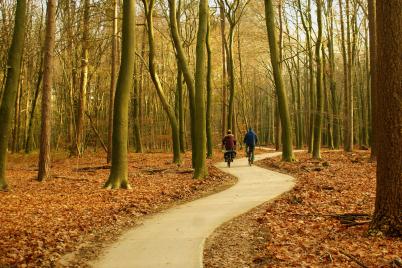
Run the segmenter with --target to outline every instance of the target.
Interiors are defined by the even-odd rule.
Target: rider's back
[[[233,134],[229,134],[227,135],[223,138],[222,142],[224,145],[226,150],[234,150],[234,148],[236,144],[236,140]]]
[[[244,143],[249,146],[255,146],[256,142],[257,144],[258,139],[256,135],[253,131],[248,131],[245,136],[244,139]]]

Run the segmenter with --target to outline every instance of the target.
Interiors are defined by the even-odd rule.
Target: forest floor
[[[69,158],[64,154],[52,155],[51,178],[42,183],[36,182],[37,168],[37,155],[9,155],[7,175],[10,188],[9,192],[0,192],[0,223],[0,267],[50,267],[66,265],[80,267],[85,266],[86,261],[95,258],[103,247],[117,239],[119,235],[129,228],[135,226],[140,218],[184,202],[196,199],[225,189],[236,183],[237,179],[213,167],[213,163],[222,161],[222,153],[217,150],[213,159],[208,160],[209,176],[203,180],[192,180],[190,153],[186,153],[183,164],[179,167],[171,162],[172,154],[166,153],[129,154],[129,181],[133,190],[107,190],[101,189],[109,174],[109,168],[105,163],[105,155],[88,153],[82,158]],[[238,156],[245,154],[240,150]]]
[[[312,160],[308,153],[297,153],[298,162],[293,163],[282,163],[279,157],[262,160],[257,165],[294,176],[297,180],[295,188],[274,201],[266,203],[222,225],[207,240],[204,252],[204,264],[206,268],[217,267],[235,268],[240,267],[401,267],[402,249],[402,239],[367,236],[368,222],[373,211],[375,196],[375,163],[370,161],[369,151],[357,151],[353,153],[345,153],[341,151],[323,151],[321,161]],[[361,216],[352,217],[346,213],[361,214]]]

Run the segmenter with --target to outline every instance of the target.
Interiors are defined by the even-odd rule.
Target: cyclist
[[[250,127],[244,138],[244,141],[243,141],[246,145],[246,153],[248,158],[250,153],[252,162],[254,161],[254,152],[255,146],[258,142],[258,138],[256,134],[252,129],[251,127]]]
[[[234,158],[236,154],[235,150],[236,144],[236,140],[234,136],[231,132],[231,130],[227,130],[227,134],[222,140],[222,146],[225,146],[225,156],[230,153],[231,155],[232,153],[232,158]]]

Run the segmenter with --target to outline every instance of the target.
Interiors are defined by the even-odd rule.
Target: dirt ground
[[[374,207],[375,191],[375,163],[371,163],[368,151],[360,151],[353,153],[346,153],[339,151],[325,151],[322,155],[323,161],[315,161],[306,153],[297,154],[298,163],[282,163],[279,158],[262,160],[258,165],[289,174],[298,179],[294,189],[276,200],[265,204],[223,225],[207,240],[204,255],[204,267],[353,267],[402,267],[402,239],[367,236],[368,223]],[[359,214],[352,217],[346,213]]]
[[[129,154],[129,181],[133,190],[106,190],[101,188],[109,174],[109,168],[105,163],[104,154],[87,154],[82,158],[69,158],[62,154],[54,154],[51,169],[52,177],[41,184],[35,180],[37,173],[37,155],[9,155],[7,176],[11,191],[0,193],[0,202],[2,206],[0,213],[0,267],[43,267],[66,266],[84,267],[87,260],[95,257],[104,246],[113,241],[126,229],[134,226],[143,217],[183,202],[195,199],[228,188],[236,182],[235,178],[225,174],[212,166],[214,162],[221,160],[223,154],[216,150],[214,159],[208,160],[209,177],[203,180],[192,180],[190,153],[186,153],[183,164],[179,167],[172,163],[172,154],[165,153]]]

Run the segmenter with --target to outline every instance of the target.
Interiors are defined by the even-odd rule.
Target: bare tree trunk
[[[44,71],[42,97],[42,108],[41,131],[41,138],[39,158],[38,181],[43,181],[49,176],[50,160],[51,131],[51,94],[53,78],[54,60],[55,43],[56,21],[56,10],[57,0],[48,0],[47,9],[46,31],[44,53]]]
[[[116,87],[116,94],[114,103],[113,120],[112,158],[111,172],[108,179],[103,187],[110,189],[116,189],[120,188],[129,189],[130,187],[128,180],[128,161],[127,157],[128,137],[128,115],[129,93],[132,88],[133,83],[135,52],[135,28],[136,16],[135,9],[136,1],[134,0],[123,2],[122,42],[121,64]]]
[[[184,79],[187,86],[189,100],[190,120],[191,134],[192,156],[192,165],[194,168],[195,162],[194,163],[195,158],[194,153],[195,153],[197,144],[195,140],[195,91],[194,78],[191,73],[188,62],[186,58],[182,44],[179,36],[177,19],[176,10],[176,4],[175,0],[169,0],[169,12],[170,26],[172,37],[176,51],[177,55],[178,62],[180,63],[180,67],[183,73]]]
[[[108,125],[108,138],[107,163],[110,163],[112,154],[112,144],[113,122],[113,113],[114,99],[116,82],[117,66],[117,48],[118,40],[117,42],[118,34],[118,12],[119,0],[113,0],[113,22],[112,45],[112,49],[111,78],[109,98],[109,102]]]
[[[324,105],[323,94],[323,74],[322,61],[320,53],[321,53],[322,37],[322,4],[321,0],[316,0],[317,10],[317,19],[318,31],[315,51],[316,55],[316,64],[317,68],[316,75],[316,91],[317,101],[315,118],[314,127],[314,137],[313,150],[312,155],[314,159],[320,159],[321,157],[320,153],[321,141],[322,119]]]
[[[20,109],[21,93],[24,82],[23,78],[23,74],[20,79],[18,88],[17,89],[17,95],[15,100],[14,117],[14,124],[12,132],[12,144],[11,149],[12,153],[14,153],[18,152],[19,135],[20,115]]]
[[[309,110],[308,119],[309,123],[308,128],[308,152],[311,153],[313,149],[314,129],[314,109],[315,111],[314,102],[314,82],[313,59],[312,40],[311,34],[312,30],[311,11],[311,0],[308,0],[307,5],[307,18],[304,17],[302,10],[301,1],[299,0],[297,2],[301,20],[304,29],[306,34],[306,43],[308,55],[308,61],[309,77],[308,81],[309,87],[309,94],[308,92],[309,100]]]
[[[205,74],[206,61],[205,57],[206,51],[206,43],[208,28],[208,21],[209,13],[208,0],[199,0],[199,22],[197,35],[196,58],[195,85],[195,112],[196,126],[195,136],[197,145],[196,148],[197,150],[195,155],[194,178],[203,178],[208,175],[208,171],[206,165],[206,124],[205,101],[204,93],[206,85],[205,83],[206,79]]]
[[[400,61],[402,37],[402,29],[401,25],[402,11],[402,3],[398,0],[376,1],[377,43],[378,53],[377,61],[378,65],[377,72],[378,85],[381,85],[381,91],[378,92],[378,112],[382,119],[378,121],[377,136],[378,134],[377,177],[375,209],[372,222],[370,228],[373,233],[380,231],[386,235],[400,237],[402,233],[402,158],[401,150],[402,146],[402,93],[401,88],[402,66]]]
[[[38,73],[38,77],[36,83],[34,97],[32,101],[32,105],[28,122],[28,126],[27,135],[25,143],[25,153],[27,154],[31,152],[32,148],[33,123],[37,102],[39,95],[40,87],[42,82],[43,74],[43,52],[41,52],[39,68]]]
[[[212,128],[212,113],[211,109],[212,103],[212,52],[210,44],[210,29],[209,10],[208,12],[208,17],[206,37],[207,64],[206,85],[207,92],[206,113],[206,124],[207,154],[207,158],[211,158],[213,154]]]
[[[78,109],[77,113],[76,126],[76,132],[74,145],[72,148],[72,154],[77,156],[81,156],[83,152],[83,147],[82,143],[83,133],[84,115],[86,108],[86,100],[88,80],[88,52],[89,30],[89,0],[84,0],[83,30],[82,37],[82,46],[81,69],[81,74],[80,87]]]
[[[353,127],[354,127],[353,120],[354,120],[353,113],[353,87],[352,74],[353,58],[352,60],[353,55],[351,38],[350,34],[351,30],[350,22],[351,24],[350,15],[349,0],[346,0],[346,32],[347,54],[347,73],[348,87],[345,87],[346,92],[346,125],[345,140],[344,147],[345,151],[349,152],[353,151],[354,136],[354,132]]]
[[[276,91],[278,100],[278,105],[282,128],[283,128],[283,140],[282,159],[285,161],[293,161],[294,159],[293,151],[292,146],[292,132],[290,119],[287,98],[283,83],[280,65],[279,64],[279,52],[277,40],[277,35],[275,27],[274,16],[275,18],[274,11],[272,5],[272,0],[265,0],[265,16],[271,57],[271,61],[273,70]]]
[[[369,35],[370,57],[370,75],[371,97],[371,116],[372,120],[371,125],[371,158],[374,159],[376,158],[378,150],[378,139],[377,135],[378,125],[377,127],[378,122],[377,101],[378,97],[377,80],[377,39],[376,16],[376,0],[368,0],[368,8],[369,30]]]
[[[15,23],[13,36],[10,48],[8,53],[7,66],[7,75],[3,94],[0,107],[0,190],[7,190],[8,187],[5,176],[7,151],[8,142],[10,133],[11,117],[13,111],[15,99],[17,94],[19,77],[21,68],[20,69],[23,54],[24,40],[26,17],[26,13],[27,5],[26,0],[18,0],[17,2],[15,16]]]
[[[162,85],[158,75],[155,63],[155,47],[153,27],[153,12],[154,8],[155,0],[142,0],[144,4],[147,23],[147,28],[149,48],[149,70],[150,74],[163,108],[165,112],[168,117],[171,127],[172,132],[173,154],[173,162],[178,164],[181,163],[180,145],[179,132],[179,128],[177,120],[175,114],[174,110],[168,102],[167,98],[164,93]],[[174,15],[172,20],[176,21],[176,17]]]
[[[220,27],[221,39],[222,61],[222,128],[221,133],[222,137],[226,135],[226,109],[227,103],[226,105],[227,97],[227,86],[226,88],[227,78],[226,53],[225,46],[226,48],[225,27],[225,14],[223,2],[219,2],[220,8]]]
[[[333,115],[332,114],[333,137],[333,141],[334,149],[339,149],[340,143],[340,116],[339,112],[337,92],[336,88],[335,73],[335,65],[334,42],[334,34],[333,30],[334,26],[333,27],[334,22],[333,5],[333,0],[328,0],[328,17],[329,21],[328,26],[328,42],[329,64],[328,62],[329,71],[330,87],[332,107]]]

